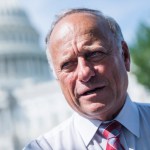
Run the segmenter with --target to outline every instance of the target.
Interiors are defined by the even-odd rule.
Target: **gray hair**
[[[46,41],[45,39],[47,46],[48,44],[50,39],[51,33],[52,35],[53,30],[59,21],[63,19],[65,17],[72,14],[77,13],[87,13],[92,14],[96,16],[101,18],[102,19],[106,20],[106,22],[107,22],[111,32],[113,33],[115,38],[118,43],[123,40],[124,40],[120,26],[118,24],[112,17],[104,15],[101,11],[85,8],[74,8],[76,9],[71,9],[64,11],[57,15],[56,15],[55,19],[52,24],[50,29],[46,37]],[[48,60],[49,63],[51,68],[53,71],[54,76],[56,77],[54,70],[54,67],[52,62],[51,61],[51,57],[49,52],[48,51],[48,47],[46,51],[46,52]]]

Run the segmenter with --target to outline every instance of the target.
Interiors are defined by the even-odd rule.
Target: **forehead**
[[[88,46],[95,46],[93,47],[102,46],[108,46],[104,48],[109,47],[112,40],[112,34],[109,29],[108,24],[104,19],[99,18],[99,17],[92,14],[86,13],[77,13],[66,16],[58,22],[54,28],[49,41],[48,47],[52,56],[52,61],[62,60],[62,56],[78,54],[84,53],[84,50],[91,48]]]
[[[109,26],[106,20],[103,18],[99,16],[94,15],[94,14],[80,12],[78,13],[74,13],[66,16],[59,21],[55,26],[53,30],[50,38],[50,42],[54,42],[60,39],[64,39],[68,40],[70,37],[68,36],[78,36],[79,32],[80,34],[80,35],[88,33],[93,34],[93,36],[99,36],[99,38],[102,37],[108,37],[106,36],[109,32],[110,35],[110,31]],[[67,39],[65,38],[68,37]]]
[[[63,62],[73,59],[75,60],[78,56],[85,56],[85,54],[94,50],[107,49],[109,50],[112,45],[113,34],[112,33],[109,29],[108,25],[106,21],[94,15],[93,15],[86,13],[79,13],[75,14],[72,14],[68,16],[65,17],[56,24],[50,37],[50,39],[48,45],[47,44],[50,53],[53,64],[59,68]]]

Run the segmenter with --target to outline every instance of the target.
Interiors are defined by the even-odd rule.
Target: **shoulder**
[[[139,108],[137,109],[145,110],[149,110],[150,108],[150,103],[144,103],[138,102],[134,102],[134,104]]]
[[[36,139],[31,141],[28,145],[23,148],[23,150],[44,150],[42,149],[47,150],[52,150],[51,146],[49,145],[48,144],[45,139],[41,136]]]
[[[143,103],[135,102],[133,103],[137,106],[140,116],[145,118],[149,118],[150,120],[150,103]]]
[[[47,139],[56,138],[54,137],[60,136],[64,133],[71,132],[69,131],[73,128],[73,124],[74,118],[73,116],[71,117],[60,124],[47,133],[42,136],[46,139]]]
[[[70,139],[71,141],[71,133],[73,129],[72,130],[73,126],[73,119],[74,117],[73,116],[63,122],[59,125],[54,128],[50,131],[34,140],[29,143],[23,150],[42,150],[40,149],[48,150],[53,149],[54,146],[56,150],[57,149],[61,148],[62,145],[61,145],[63,141],[69,140]]]
[[[58,126],[54,128],[54,129],[47,133],[43,136],[51,147],[57,149],[55,150],[64,149],[68,150],[71,149],[75,149],[73,148],[79,149],[75,146],[75,142],[76,143],[80,144],[78,146],[82,144],[81,142],[81,138],[80,135],[79,135],[77,130],[74,125],[74,116],[72,116],[72,117]],[[67,146],[66,144],[67,142]]]

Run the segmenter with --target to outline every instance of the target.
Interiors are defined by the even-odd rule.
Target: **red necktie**
[[[107,139],[107,143],[106,150],[125,150],[125,149],[121,144],[119,138],[121,131],[121,124],[119,122],[115,121],[105,124],[102,124],[100,128],[100,131],[103,137]]]

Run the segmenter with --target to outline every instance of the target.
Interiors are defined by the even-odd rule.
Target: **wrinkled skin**
[[[54,65],[55,71],[62,90],[67,101],[72,108],[81,115],[88,118],[103,120],[110,120],[114,118],[118,113],[124,104],[126,96],[126,92],[128,84],[128,80],[127,73],[130,69],[130,57],[127,45],[124,41],[117,41],[114,36],[114,35],[110,30],[107,22],[93,15],[86,13],[76,13],[67,16],[58,22],[53,31],[51,35],[50,40],[48,45],[49,51],[52,57],[52,61]]]

